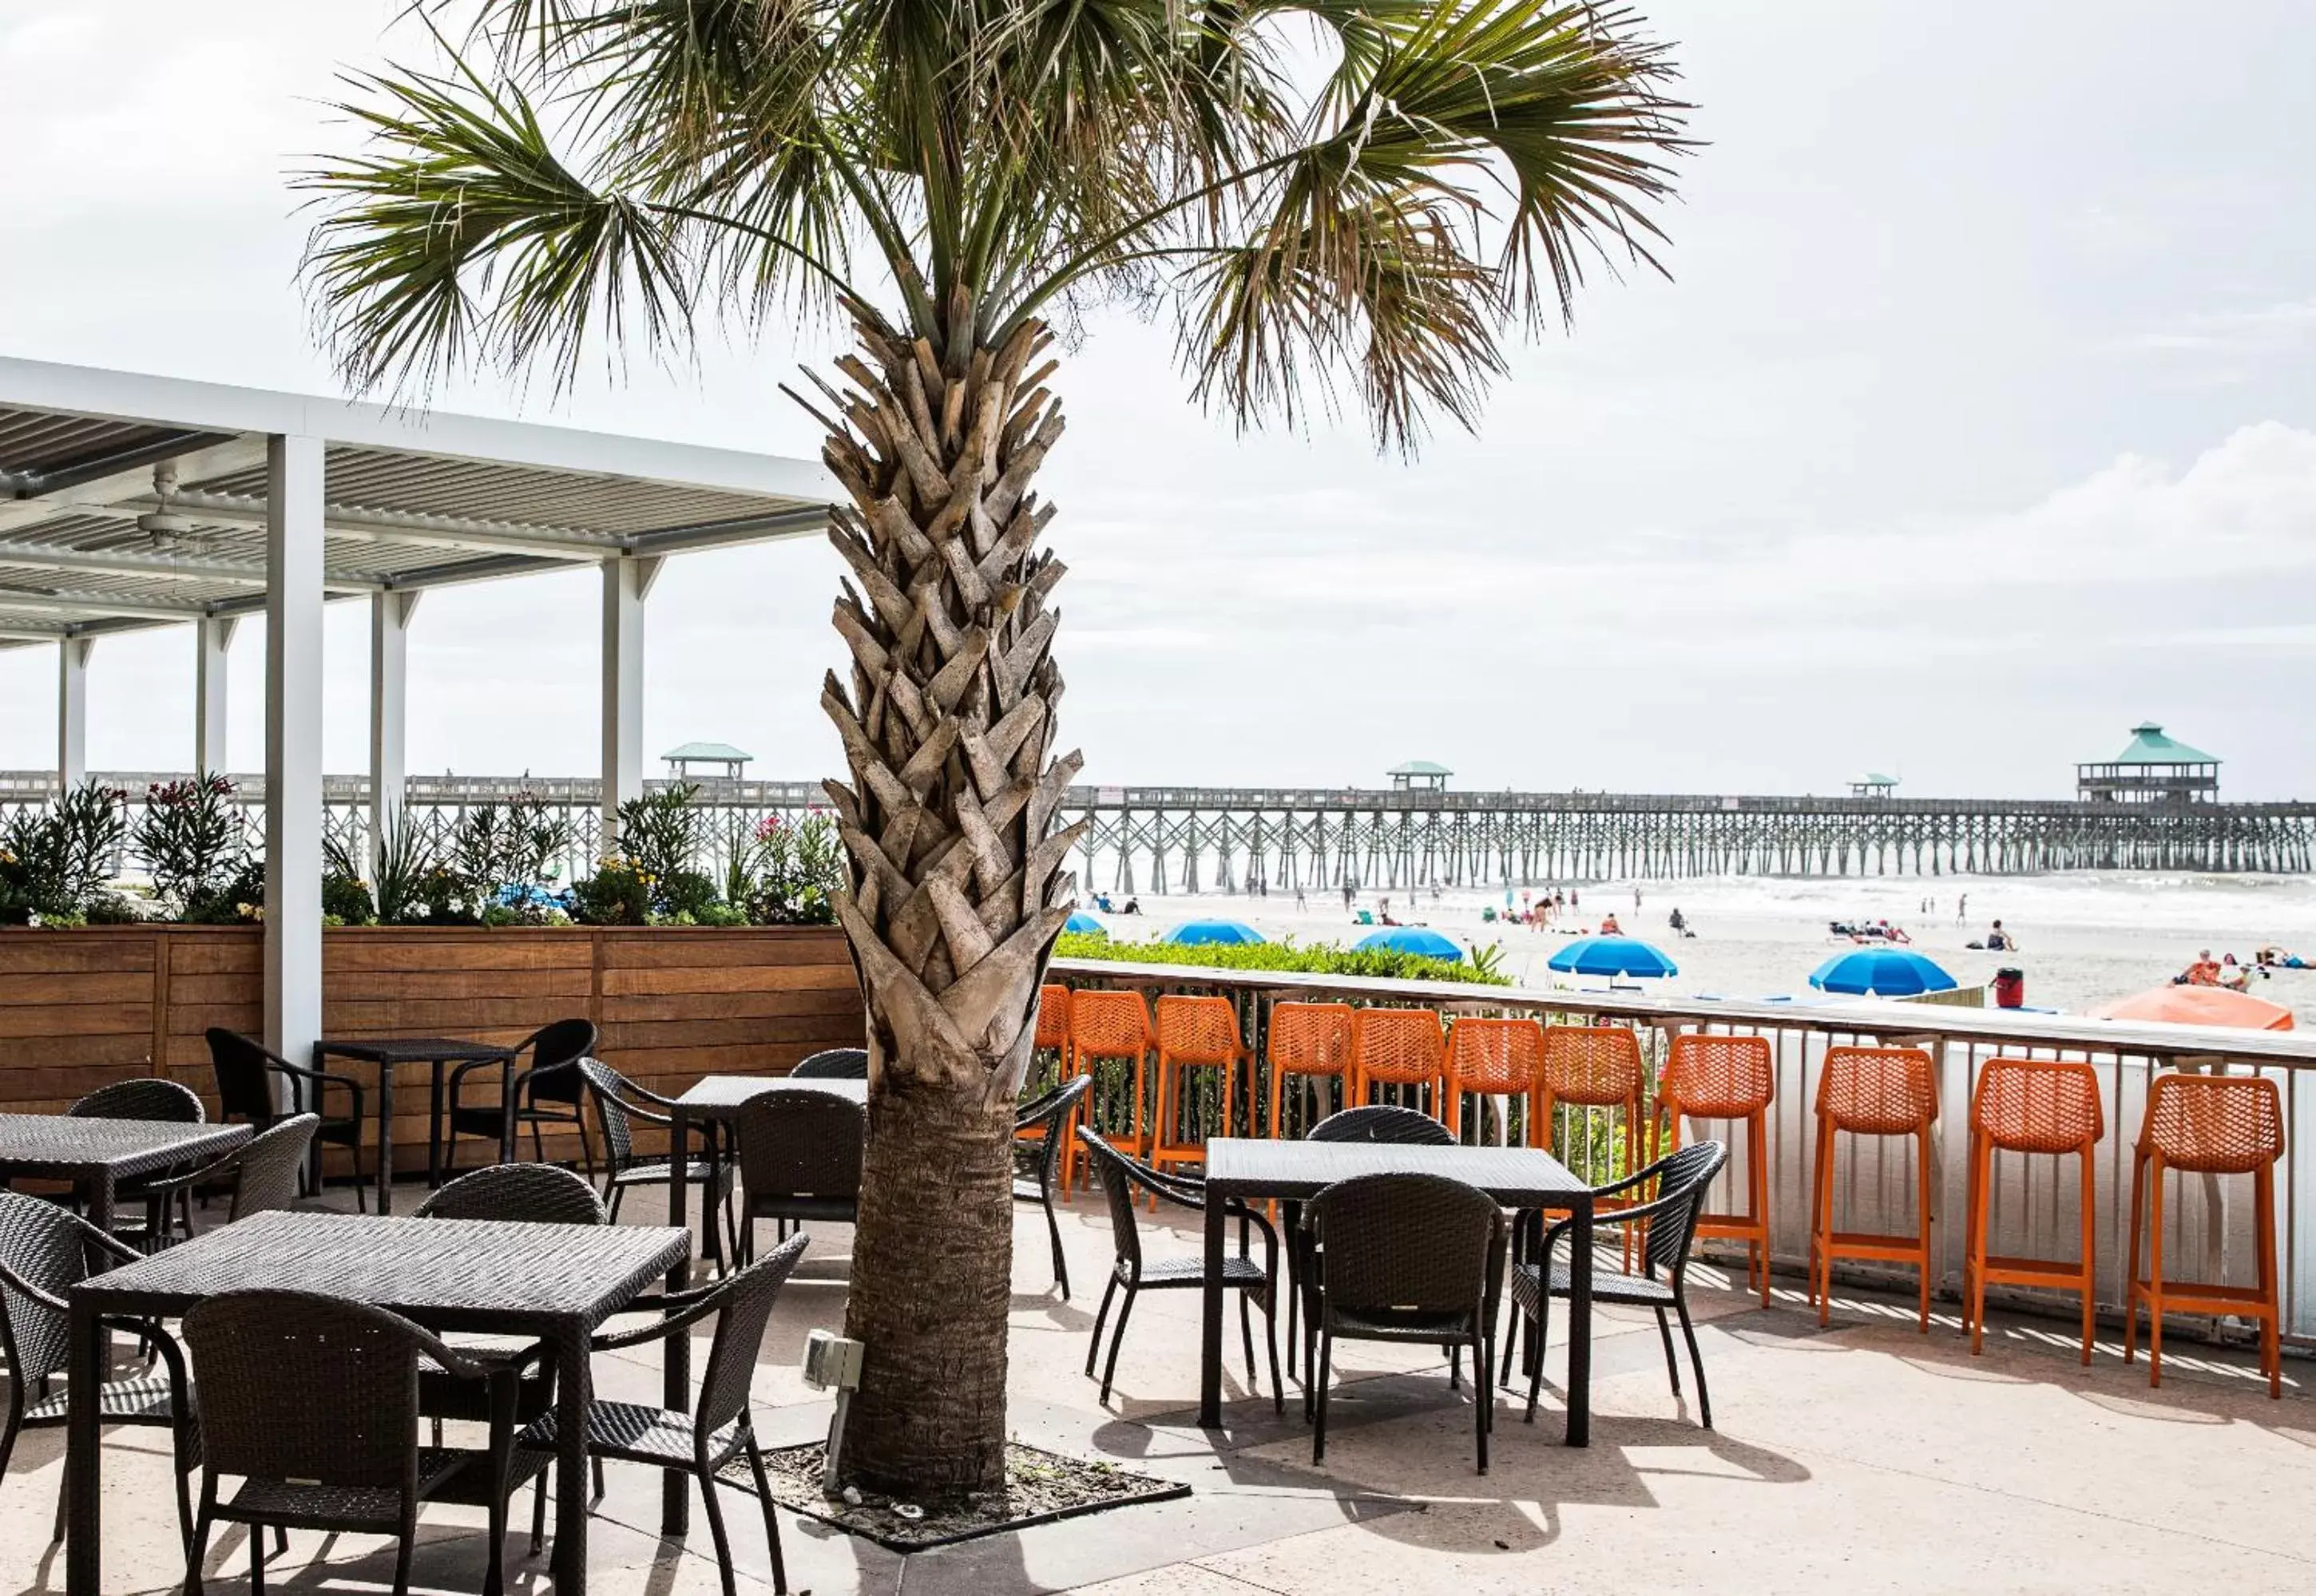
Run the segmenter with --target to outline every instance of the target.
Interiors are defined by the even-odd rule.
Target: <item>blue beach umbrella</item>
[[[1108,936],[1107,927],[1092,915],[1081,911],[1075,911],[1070,915],[1064,928],[1066,933]]]
[[[1955,978],[1926,955],[1906,949],[1861,947],[1830,957],[1809,975],[1810,986],[1827,992],[1846,995],[1902,996],[1952,989],[1959,984]]]
[[[1187,922],[1170,930],[1162,939],[1165,943],[1180,945],[1230,945],[1262,944],[1267,939],[1244,923],[1230,920],[1208,919]]]
[[[1437,932],[1421,927],[1395,927],[1376,931],[1355,944],[1355,951],[1385,951],[1460,962],[1464,956],[1463,950],[1450,939]]]
[[[1667,977],[1678,974],[1678,967],[1662,951],[1637,938],[1617,935],[1598,935],[1577,938],[1547,960],[1548,968],[1555,971],[1597,977]]]

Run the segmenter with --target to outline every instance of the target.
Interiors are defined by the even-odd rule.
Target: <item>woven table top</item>
[[[750,1098],[772,1088],[808,1089],[826,1092],[865,1105],[868,1095],[868,1082],[859,1079],[712,1075],[701,1077],[677,1099],[690,1118],[705,1120],[728,1120],[735,1116],[739,1107]]]
[[[1589,1197],[1589,1186],[1549,1153],[1538,1148],[1300,1141],[1216,1138],[1207,1143],[1206,1184],[1207,1192],[1228,1196],[1305,1200],[1336,1182],[1367,1174],[1408,1173],[1440,1175],[1475,1186],[1508,1207],[1577,1206],[1571,1199]]]
[[[232,1290],[270,1289],[321,1291],[386,1307],[436,1328],[487,1329],[502,1326],[598,1324],[689,1255],[690,1233],[668,1228],[548,1224],[275,1211],[213,1229],[183,1245],[76,1285],[104,1312],[176,1312],[204,1298]]]
[[[398,1064],[416,1062],[452,1062],[513,1057],[518,1049],[475,1041],[438,1038],[386,1038],[363,1040],[325,1039],[315,1044],[316,1056],[329,1056],[381,1064]]]
[[[0,1113],[0,1174],[71,1178],[108,1171],[117,1180],[229,1152],[252,1138],[252,1126],[240,1123],[206,1123]]]

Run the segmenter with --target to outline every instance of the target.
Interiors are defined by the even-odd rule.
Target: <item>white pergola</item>
[[[271,1046],[300,1059],[321,1033],[322,616],[326,601],[366,598],[371,616],[370,767],[373,840],[388,823],[405,790],[405,672],[411,617],[428,588],[594,565],[601,570],[601,794],[607,825],[618,802],[643,792],[642,705],[645,602],[664,558],[676,553],[818,533],[835,484],[816,462],[0,357],[0,648],[54,644],[58,654],[58,781],[67,788],[85,777],[86,678],[92,652],[107,634],[177,624],[195,631],[195,767],[225,771],[225,689],[230,642],[242,615],[266,616],[266,1033]]]

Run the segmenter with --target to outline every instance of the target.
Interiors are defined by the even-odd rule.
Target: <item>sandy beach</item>
[[[1870,878],[1725,877],[1581,884],[1577,909],[1549,931],[1483,921],[1483,908],[1503,909],[1504,891],[1360,891],[1358,904],[1373,911],[1388,897],[1394,918],[1437,928],[1464,944],[1501,944],[1505,971],[1527,986],[1600,986],[1548,971],[1545,961],[1580,928],[1594,928],[1612,910],[1625,930],[1663,947],[1680,966],[1663,990],[1747,998],[1805,991],[1808,971],[1839,946],[1827,933],[1830,920],[1889,919],[1964,984],[1982,983],[2004,964],[2025,971],[2027,1004],[2072,1012],[2167,982],[2204,947],[2249,962],[2256,947],[2273,943],[2316,961],[2316,880],[2299,877],[2083,873],[2055,875]],[[1155,935],[1189,918],[1235,918],[1276,939],[1354,941],[1373,928],[1352,925],[1338,891],[1309,894],[1299,911],[1292,892],[1142,896],[1143,927],[1131,917],[1106,917],[1118,937]],[[2285,971],[2251,982],[2254,994],[2293,1008],[2302,1028],[2316,1026],[2316,971]],[[2017,953],[1993,954],[1968,949],[1998,918],[2022,945]],[[1678,907],[1697,935],[1675,937],[1666,920]]]

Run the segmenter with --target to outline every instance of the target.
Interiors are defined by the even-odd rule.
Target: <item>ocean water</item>
[[[1360,891],[1358,905],[1374,911],[1388,898],[1394,919],[1433,927],[1463,944],[1500,944],[1505,971],[1530,987],[1604,985],[1548,971],[1545,961],[1569,938],[1615,911],[1624,930],[1665,949],[1680,969],[1654,989],[1745,998],[1807,992],[1807,973],[1831,953],[1853,944],[1829,935],[1829,921],[1887,919],[1964,984],[1981,984],[2006,964],[2024,971],[2028,1005],[2072,1012],[2166,983],[2205,948],[2249,963],[2256,948],[2272,943],[2316,962],[2316,877],[2079,872],[2032,876],[1965,876],[1842,879],[1750,876],[1606,882],[1579,886],[1580,906],[1548,930],[1483,921],[1483,908],[1503,909],[1503,890]],[[1137,938],[1193,918],[1236,918],[1272,938],[1351,943],[1374,928],[1353,925],[1338,891],[1309,893],[1299,910],[1292,892],[1141,896],[1143,917],[1105,916],[1115,935]],[[2316,1028],[2316,970],[2253,977],[2251,992],[2293,1009],[2302,1028]],[[2021,947],[2000,955],[1967,949],[1999,918]],[[1666,922],[1678,907],[1697,935],[1677,938]]]

